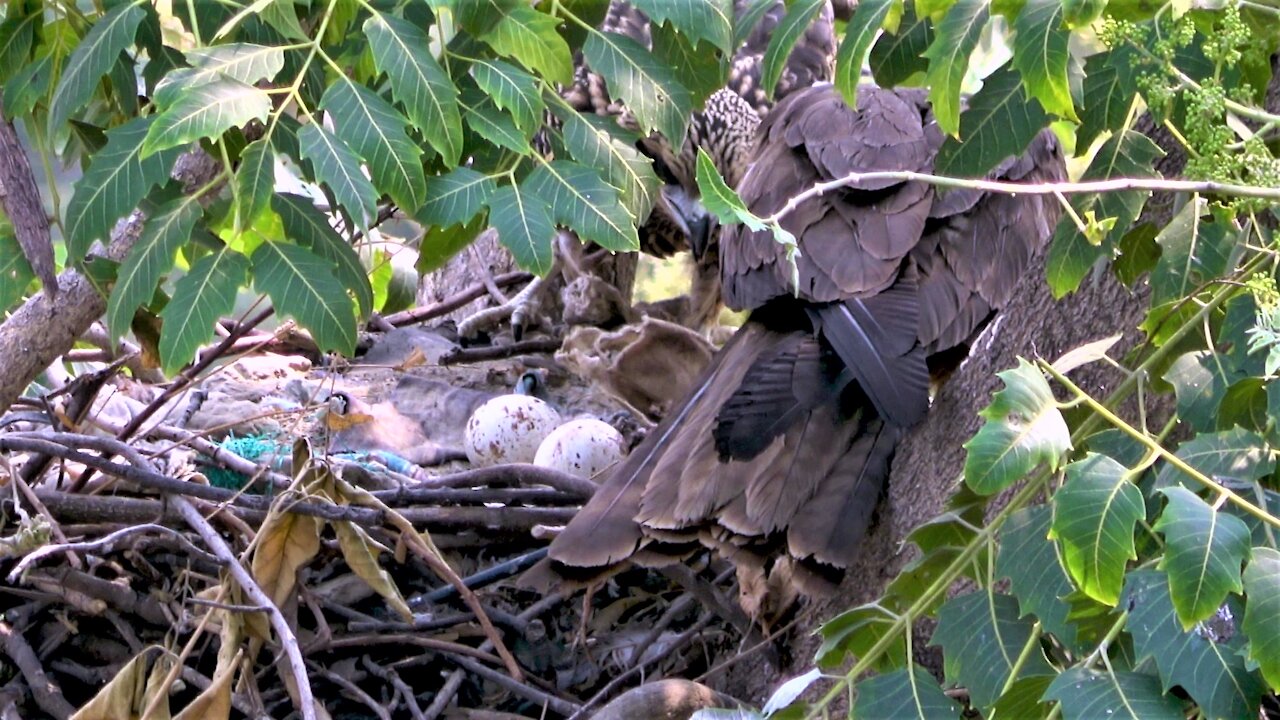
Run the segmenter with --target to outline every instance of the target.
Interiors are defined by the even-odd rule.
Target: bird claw
[[[466,339],[474,339],[482,333],[496,328],[504,321],[510,319],[513,337],[518,342],[523,336],[525,331],[532,326],[537,307],[541,304],[538,294],[545,284],[545,279],[535,277],[527,286],[503,304],[478,311],[460,322],[458,326],[459,336]]]

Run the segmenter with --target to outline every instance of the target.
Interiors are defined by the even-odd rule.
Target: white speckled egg
[[[587,479],[592,479],[599,473],[625,457],[625,443],[620,433],[609,424],[594,418],[586,418],[571,421],[555,429],[541,444],[536,453],[534,464],[553,469]]]
[[[465,431],[464,448],[469,460],[477,467],[508,463],[532,463],[541,442],[560,424],[561,418],[556,410],[540,399],[525,395],[510,394],[493,398],[476,409],[468,421]]]

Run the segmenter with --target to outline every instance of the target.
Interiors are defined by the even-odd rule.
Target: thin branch
[[[316,720],[315,703],[306,668],[297,639],[282,612],[257,583],[219,534],[197,509],[185,497],[174,495],[168,501],[176,508],[190,527],[197,532],[215,555],[219,558],[251,600],[268,611],[268,618],[284,650],[298,693],[298,709],[305,720]]]
[[[1020,183],[979,179],[965,179],[911,171],[882,171],[878,172],[855,172],[830,181],[819,183],[793,197],[778,211],[761,219],[767,223],[776,223],[805,201],[832,191],[864,183],[881,183],[886,181],[909,182],[921,182],[941,187],[968,189],[1011,195],[1027,194],[1034,195],[1105,193],[1125,191],[1189,192],[1259,198],[1280,201],[1280,188],[1259,187],[1211,181],[1172,180],[1153,178],[1117,178],[1095,181],[1039,183]]]
[[[33,551],[22,558],[5,578],[13,584],[25,569],[43,557],[61,552],[93,550],[103,547],[109,548],[118,540],[133,534],[154,531],[172,535],[189,549],[200,555],[205,553],[192,544],[180,533],[170,528],[153,523],[149,523],[120,529],[94,541],[74,542],[47,545]]]

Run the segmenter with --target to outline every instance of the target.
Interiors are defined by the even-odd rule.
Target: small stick
[[[488,291],[484,285],[480,283],[431,305],[412,309],[384,316],[382,319],[393,326],[398,327],[419,323],[441,316],[458,309],[486,295]],[[496,286],[503,288],[522,283],[527,283],[533,280],[535,276],[526,272],[510,272],[494,276],[493,281]]]
[[[223,563],[242,589],[254,603],[267,609],[269,621],[283,647],[298,693],[298,709],[305,720],[316,720],[315,703],[306,668],[297,639],[282,612],[261,588],[218,533],[195,507],[184,497],[175,494],[169,501]]]
[[[476,362],[508,358],[521,354],[542,353],[550,353],[559,349],[563,341],[555,338],[536,338],[538,339],[523,340],[505,345],[496,345],[484,347],[458,348],[451,350],[440,357],[439,364],[445,366],[469,362]]]

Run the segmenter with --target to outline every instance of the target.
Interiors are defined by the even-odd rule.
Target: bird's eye
[[[680,184],[674,173],[666,161],[659,157],[653,157],[653,164],[654,170],[657,175],[665,184],[674,185]]]

